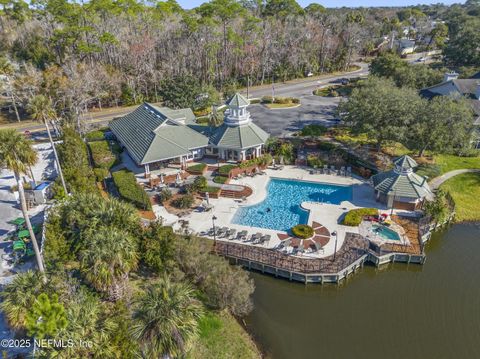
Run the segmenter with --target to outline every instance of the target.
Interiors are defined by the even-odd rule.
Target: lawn
[[[440,168],[442,174],[453,170],[462,169],[480,169],[480,156],[474,157],[460,157],[453,155],[441,154],[443,155],[435,155],[435,162]]]
[[[456,221],[480,221],[480,201],[478,200],[480,197],[480,173],[466,173],[464,174],[458,175],[447,181],[441,186],[441,189],[450,193],[456,204]]]
[[[261,358],[261,355],[252,340],[236,320],[227,312],[209,312],[200,320],[200,336],[193,348],[187,356],[188,359],[213,358],[220,359],[224,358],[247,359]]]

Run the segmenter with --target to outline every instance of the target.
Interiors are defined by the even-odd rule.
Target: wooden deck
[[[421,241],[420,224],[418,220],[405,217],[401,217],[393,214],[392,219],[393,221],[403,227],[406,235],[411,245],[393,244],[386,244],[381,246],[381,252],[393,252],[409,254],[414,255],[421,255],[423,251]]]
[[[239,259],[254,262],[258,264],[286,271],[307,274],[336,274],[352,264],[368,253],[368,241],[359,235],[348,232],[343,245],[337,252],[335,260],[333,262],[333,256],[322,258],[314,258],[288,255],[277,250],[237,243],[232,243],[221,241],[217,241],[216,246],[216,252],[220,255],[230,258]]]

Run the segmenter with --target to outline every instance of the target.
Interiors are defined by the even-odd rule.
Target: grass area
[[[188,167],[189,172],[190,171],[197,172],[203,172],[203,170],[208,166],[204,163],[199,163]]]
[[[187,356],[188,359],[212,358],[221,359],[233,358],[238,359],[248,359],[261,358],[261,354],[250,337],[235,319],[227,312],[209,312],[200,320],[200,336],[196,343]]]
[[[480,197],[480,173],[466,173],[464,174],[458,175],[447,181],[441,186],[441,189],[450,193],[456,205],[456,221],[480,221],[480,201],[478,200]]]
[[[435,162],[440,168],[442,174],[453,170],[462,169],[480,169],[480,156],[474,157],[461,157],[453,155],[442,154],[442,155],[435,155]]]
[[[219,192],[220,191],[220,187],[207,186],[202,189],[202,192],[215,193]]]

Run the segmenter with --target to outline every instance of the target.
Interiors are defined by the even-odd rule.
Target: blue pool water
[[[342,186],[293,180],[271,178],[267,188],[267,196],[265,200],[255,205],[239,208],[233,218],[233,223],[243,225],[285,231],[298,224],[307,224],[308,220],[309,212],[300,207],[301,203],[306,201],[339,204],[343,201],[351,200],[352,196],[352,190],[351,186]]]

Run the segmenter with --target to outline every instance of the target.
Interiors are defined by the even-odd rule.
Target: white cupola
[[[233,127],[242,125],[247,124],[251,121],[250,117],[250,113],[246,109],[250,102],[244,97],[240,94],[236,93],[233,97],[228,100],[226,104],[228,108],[225,112],[224,117],[224,123],[228,126]]]

